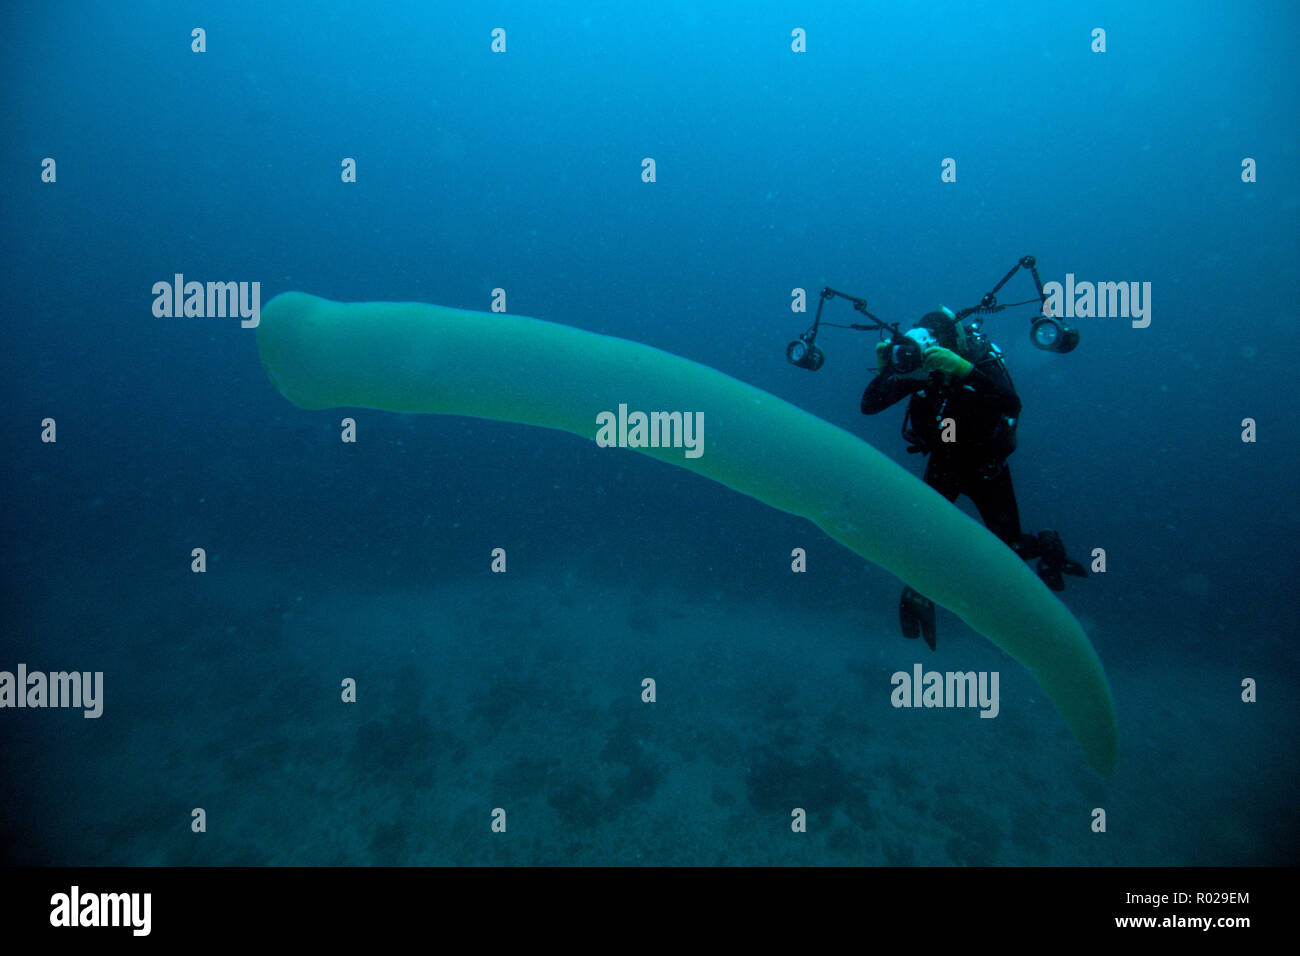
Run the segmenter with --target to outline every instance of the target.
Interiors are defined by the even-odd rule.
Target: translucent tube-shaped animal
[[[302,408],[363,407],[393,411],[455,414],[559,429],[593,441],[599,414],[619,410],[702,413],[702,454],[692,458],[682,447],[638,447],[637,451],[698,473],[778,509],[810,520],[829,536],[953,612],[1032,672],[1076,736],[1090,765],[1103,775],[1113,772],[1119,743],[1113,703],[1099,658],[1076,619],[1011,549],[948,501],[867,443],[787,402],[711,368],[643,344],[531,318],[412,303],[341,303],[290,291],[265,304],[256,334],[262,362],[283,396]]]

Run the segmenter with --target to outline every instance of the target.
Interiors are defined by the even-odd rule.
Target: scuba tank
[[[1014,392],[1014,384],[1004,362],[1001,350],[982,332],[977,321],[967,332],[967,339],[973,355],[980,355],[979,359],[970,359],[976,366],[992,364],[999,368]],[[1005,415],[1000,416],[990,439],[990,446],[998,457],[1004,459],[1010,456],[1017,448],[1016,430],[1019,418]]]

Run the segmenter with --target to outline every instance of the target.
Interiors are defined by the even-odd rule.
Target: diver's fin
[[[1062,576],[1062,570],[1059,566],[1047,563],[1046,559],[1039,559],[1036,569],[1038,575],[1052,591],[1063,591],[1065,586]]]
[[[1062,568],[1065,573],[1079,577],[1088,577],[1088,572],[1086,568],[1071,559],[1067,558]]]
[[[902,594],[899,607],[900,624],[904,637],[910,639],[922,637],[931,650],[936,650],[936,637],[935,610],[933,602],[908,586]]]
[[[1036,569],[1039,576],[1054,591],[1064,591],[1063,572],[1080,577],[1087,577],[1088,573],[1084,567],[1067,556],[1059,534],[1050,530],[1043,530],[1037,534],[1040,556]]]
[[[900,626],[904,637],[910,640],[914,640],[920,637],[920,621],[912,611],[907,598],[907,592],[904,592],[904,596],[899,605]]]
[[[935,612],[933,602],[926,601],[925,609],[921,615],[922,637],[932,651],[936,650],[936,637]]]

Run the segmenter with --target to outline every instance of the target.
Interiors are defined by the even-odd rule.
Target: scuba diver
[[[987,527],[1026,560],[1038,559],[1037,573],[1054,592],[1064,590],[1063,573],[1086,578],[1087,570],[1067,556],[1058,533],[1047,529],[1035,535],[1023,533],[1007,458],[1016,448],[1015,427],[1022,406],[998,349],[981,334],[969,329],[947,309],[926,314],[906,336],[906,346],[883,341],[876,346],[878,375],[867,385],[861,400],[861,412],[873,416],[909,396],[902,432],[910,452],[930,455],[922,480],[952,502],[964,493],[971,499]],[[908,586],[900,597],[900,622],[905,638],[923,637],[932,650],[935,646],[935,611],[933,602]],[[908,347],[920,363],[907,370],[906,360],[900,368],[898,351]],[[960,440],[944,441],[948,421]]]
[[[848,299],[874,324],[846,326],[858,330],[879,329],[890,337],[876,345],[877,374],[863,391],[861,412],[874,416],[904,398],[910,398],[901,431],[910,452],[930,456],[922,479],[952,503],[963,493],[971,499],[987,527],[1026,561],[1037,559],[1036,573],[1054,591],[1064,590],[1063,574],[1087,577],[1084,567],[1067,556],[1059,534],[1049,529],[1033,534],[1023,533],[1007,459],[1016,449],[1016,424],[1022,405],[997,347],[982,333],[976,313],[993,313],[1009,307],[997,304],[995,294],[1021,266],[1031,271],[1038,288],[1043,314],[1033,321],[1030,338],[1037,347],[1054,352],[1070,352],[1078,343],[1078,332],[1051,315],[1033,257],[1025,256],[977,306],[954,313],[946,308],[926,314],[907,334],[867,312],[866,301],[826,287],[813,326],[787,348],[787,357],[793,364],[816,371],[825,357],[814,344],[825,301],[836,296]],[[934,602],[907,586],[899,604],[900,625],[906,639],[922,637],[932,650],[936,646]]]

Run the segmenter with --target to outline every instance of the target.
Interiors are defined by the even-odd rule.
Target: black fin
[[[908,586],[902,594],[899,607],[901,629],[905,638],[914,639],[921,637],[932,650],[936,650],[936,627],[935,608],[933,602]]]
[[[1046,559],[1040,559],[1037,565],[1037,574],[1047,585],[1053,591],[1063,591],[1065,586],[1063,580],[1061,567],[1046,563]]]
[[[907,639],[914,640],[920,637],[920,622],[908,601],[906,591],[899,607],[900,625],[903,636]]]
[[[1084,567],[1067,556],[1061,539],[1055,531],[1045,530],[1037,534],[1040,556],[1037,566],[1037,573],[1052,591],[1064,591],[1063,573],[1085,578],[1089,575]]]

